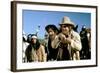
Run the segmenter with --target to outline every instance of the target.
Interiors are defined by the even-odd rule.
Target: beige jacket
[[[79,52],[81,49],[82,48],[81,41],[80,37],[78,33],[74,31],[72,31],[71,34],[72,38],[71,43],[72,44],[68,46],[71,46],[69,48],[71,51],[71,59],[74,60],[79,60],[80,58],[80,53]]]
[[[67,48],[69,51],[70,55],[70,59],[73,60],[79,60],[80,58],[80,53],[79,52],[81,49],[82,48],[81,43],[80,37],[78,33],[74,31],[72,31],[71,34],[71,44],[68,44],[68,48]],[[59,37],[60,37],[62,33],[60,33],[53,42],[52,46],[53,46],[57,47],[60,41]],[[60,49],[60,53],[62,50],[63,49]],[[61,52],[61,54],[62,54],[62,53]],[[61,56],[61,55],[60,54],[60,56]]]
[[[45,62],[46,60],[46,56],[45,49],[43,45],[40,45],[40,48],[37,50],[32,49],[32,56],[31,54],[32,58],[32,61],[37,62]]]

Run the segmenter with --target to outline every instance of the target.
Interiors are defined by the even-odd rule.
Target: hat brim
[[[74,28],[74,24],[70,23],[61,23],[58,25],[62,25],[73,26]]]
[[[50,30],[50,28],[54,30],[58,31],[58,28],[54,25],[47,25],[45,28],[47,32],[49,28]]]

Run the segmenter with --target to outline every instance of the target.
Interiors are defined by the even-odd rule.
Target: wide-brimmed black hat
[[[54,25],[52,24],[50,24],[46,26],[45,29],[48,33],[49,28],[50,29],[52,29],[55,33],[55,31],[59,32],[58,28]]]

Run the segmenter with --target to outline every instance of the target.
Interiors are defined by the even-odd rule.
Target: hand
[[[65,39],[67,40],[65,40],[67,44],[71,44],[71,38],[69,37],[67,38]]]
[[[59,36],[60,41],[64,41],[66,38],[66,36],[64,34],[60,33]]]
[[[60,33],[59,36],[61,42],[65,44],[71,44],[71,37],[66,37],[64,34]]]

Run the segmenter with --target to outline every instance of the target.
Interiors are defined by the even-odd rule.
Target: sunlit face
[[[61,30],[63,34],[68,35],[71,30],[71,26],[63,25],[61,25]]]
[[[35,44],[37,40],[36,38],[32,38],[32,43]]]
[[[50,27],[48,30],[49,37],[51,37],[55,35],[55,33]]]

